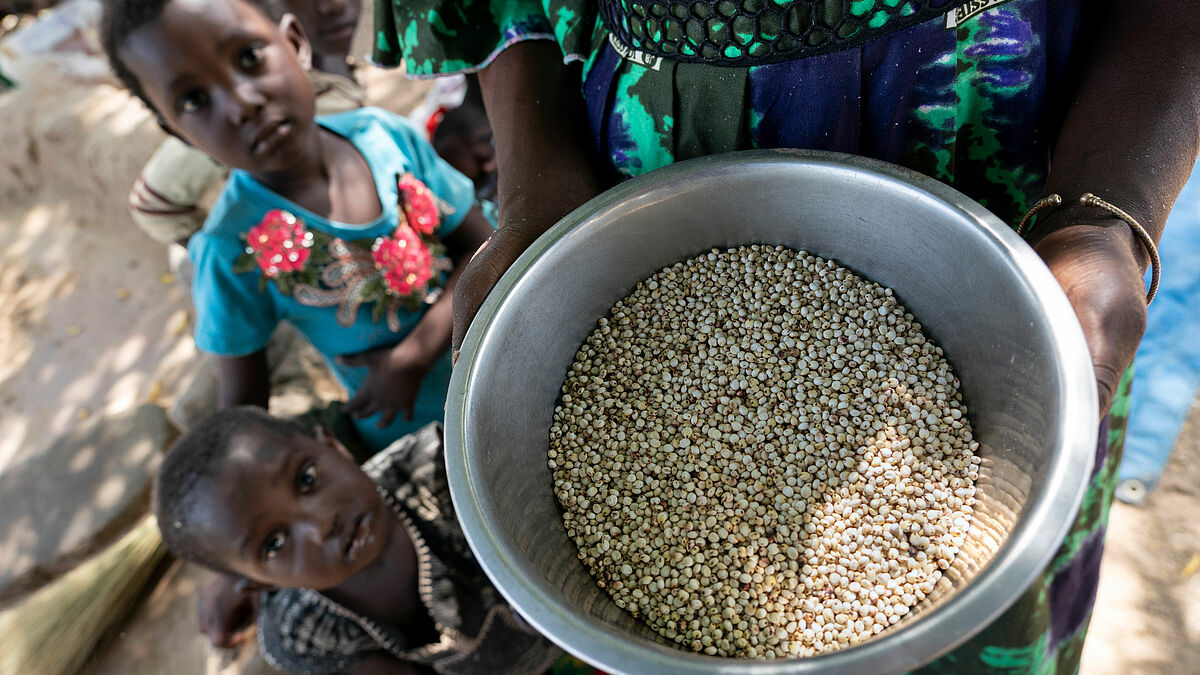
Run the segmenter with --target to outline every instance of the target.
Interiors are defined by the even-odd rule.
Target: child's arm
[[[236,357],[218,357],[218,369],[220,385],[219,406],[225,408],[241,405],[254,405],[267,409],[270,395],[270,374],[265,348],[247,355]]]
[[[174,138],[168,138],[161,145],[144,167],[141,174],[129,194],[128,205],[132,219],[147,234],[161,243],[183,243],[203,226],[207,214],[200,204],[206,193],[222,183],[225,176],[225,170],[199,151]]]
[[[213,646],[219,648],[233,648],[243,643],[247,636],[247,628],[253,624],[258,612],[260,594],[258,590],[247,591],[241,589],[238,578],[216,571],[213,577],[201,587],[197,595],[197,616],[200,632],[207,636]]]
[[[350,367],[367,367],[369,371],[362,385],[344,408],[345,413],[357,418],[365,418],[380,412],[377,428],[384,428],[392,422],[398,412],[403,412],[405,420],[411,420],[416,399],[422,380],[449,346],[453,322],[453,295],[459,276],[474,252],[485,242],[493,230],[477,205],[472,207],[461,223],[443,240],[455,265],[442,295],[429,309],[407,337],[394,347],[378,349],[339,357],[339,362]]]

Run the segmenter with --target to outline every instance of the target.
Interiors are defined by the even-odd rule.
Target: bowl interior
[[[581,207],[539,240],[502,280],[473,324],[456,369],[447,411],[447,459],[454,499],[470,543],[497,587],[534,625],[570,651],[612,672],[717,672],[749,666],[757,672],[897,672],[913,668],[961,643],[1011,603],[1048,561],[1070,523],[1088,475],[1096,437],[1094,384],[1082,334],[1068,303],[1044,265],[1004,225],[973,202],[935,181],[882,163],[829,153],[764,151],[686,162],[624,184]],[[983,462],[968,542],[932,594],[900,625],[862,646],[807,660],[749,663],[680,651],[615,605],[581,564],[562,524],[546,459],[549,426],[564,377],[580,344],[615,302],[653,272],[706,250],[751,243],[782,244],[832,259],[893,290],[945,352],[959,379]]]

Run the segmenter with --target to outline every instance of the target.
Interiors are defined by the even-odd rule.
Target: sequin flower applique
[[[236,273],[260,270],[260,289],[265,290],[267,282],[274,282],[281,293],[292,296],[302,305],[320,307],[337,307],[336,318],[341,325],[352,326],[362,305],[371,305],[373,322],[386,319],[389,329],[401,331],[399,309],[417,311],[440,298],[444,276],[453,266],[444,255],[444,247],[434,235],[443,216],[454,211],[412,174],[397,175],[398,224],[390,234],[369,239],[346,240],[305,226],[304,222],[292,214],[278,209],[268,212],[261,221],[244,235],[246,248],[233,267]]]
[[[394,295],[403,296],[421,292],[434,273],[431,267],[432,257],[429,249],[411,229],[405,228],[396,231],[392,237],[380,238],[376,241],[372,249],[374,262],[381,273],[387,292]]]
[[[436,197],[425,185],[411,174],[405,174],[397,179],[402,212],[409,226],[419,234],[427,237],[433,234],[441,218],[441,211]]]
[[[320,253],[322,247],[314,245],[328,242],[318,240],[329,239],[307,229],[302,220],[283,210],[275,209],[268,212],[259,223],[250,229],[244,236],[246,247],[233,268],[235,272],[242,273],[258,267],[264,287],[267,280],[273,281],[283,293],[289,294],[296,283],[314,282],[316,278],[315,268],[321,261],[312,259],[315,251],[318,258],[324,258]]]

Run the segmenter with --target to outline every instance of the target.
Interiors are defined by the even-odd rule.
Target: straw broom
[[[166,551],[153,516],[147,516],[120,540],[55,581],[40,589],[19,604],[0,614],[0,675],[66,675],[77,672],[87,660],[103,636],[129,613],[141,596],[141,592],[153,576]]]

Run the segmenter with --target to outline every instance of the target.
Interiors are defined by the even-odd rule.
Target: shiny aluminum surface
[[[924,664],[962,643],[1005,610],[1047,565],[1073,520],[1089,476],[1097,435],[1097,400],[1086,342],[1065,295],[1033,251],[999,220],[970,199],[936,181],[889,164],[841,154],[786,150],[742,152],[682,162],[622,184],[575,210],[539,239],[501,279],[470,328],[452,379],[446,413],[446,457],[452,493],[462,526],[481,565],[510,603],[549,638],[579,657],[612,673],[900,673]],[[545,458],[552,412],[576,350],[601,317],[640,280],[666,266],[709,249],[752,243],[783,244],[829,257],[892,289],[944,350],[959,377],[983,461],[968,543],[932,594],[901,623],[866,643],[827,655],[800,660],[748,661],[701,655],[675,647],[616,606],[585,569],[563,527]]]

